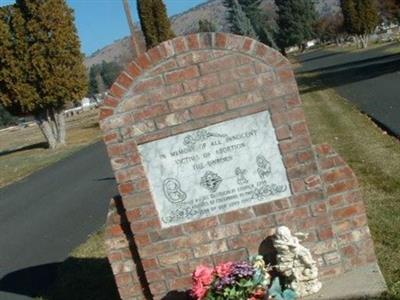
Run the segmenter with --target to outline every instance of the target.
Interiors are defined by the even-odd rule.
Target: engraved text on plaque
[[[173,136],[160,140],[140,145],[139,150],[141,154],[155,203],[163,228],[176,225],[254,205],[271,201],[290,196],[291,194],[286,172],[278,146],[274,128],[271,122],[269,113],[267,111],[239,118],[197,130]]]

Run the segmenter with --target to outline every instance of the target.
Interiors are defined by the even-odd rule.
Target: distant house
[[[83,108],[91,106],[91,99],[86,97],[81,100],[81,105]]]
[[[94,109],[97,107],[98,107],[99,103],[97,99],[95,98],[91,98],[85,97],[78,102],[76,102],[80,104],[79,106],[68,109],[65,110],[64,113],[66,117],[69,117],[74,115],[79,114],[82,112]]]
[[[315,39],[313,40],[307,41],[306,46],[307,49],[312,47],[316,46],[318,41]]]

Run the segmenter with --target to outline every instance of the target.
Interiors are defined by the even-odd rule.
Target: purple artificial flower
[[[218,291],[220,291],[224,290],[227,286],[231,286],[235,284],[236,282],[235,277],[234,279],[233,275],[228,275],[218,279],[215,286]]]
[[[240,262],[234,263],[233,268],[232,274],[234,277],[239,279],[252,277],[254,275],[255,271],[254,267],[247,262],[243,261],[244,262]]]

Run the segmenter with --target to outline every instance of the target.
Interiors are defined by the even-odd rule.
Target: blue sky
[[[74,9],[76,22],[82,45],[82,51],[87,55],[129,34],[129,30],[123,8],[122,0],[67,0],[68,4]],[[168,15],[174,15],[206,1],[207,0],[164,0],[168,10]],[[130,0],[131,8],[134,13],[135,21],[138,21],[136,6],[136,0]],[[0,0],[0,6],[11,4],[16,2],[13,0]]]

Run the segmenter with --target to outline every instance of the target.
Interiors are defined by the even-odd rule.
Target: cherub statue
[[[286,277],[290,283],[289,288],[293,289],[299,297],[307,296],[316,293],[321,289],[322,285],[318,278],[318,272],[317,265],[312,256],[310,251],[299,243],[308,236],[300,232],[292,235],[289,229],[285,225],[277,228],[273,242],[275,248],[277,252],[277,265],[275,266],[276,270]]]

